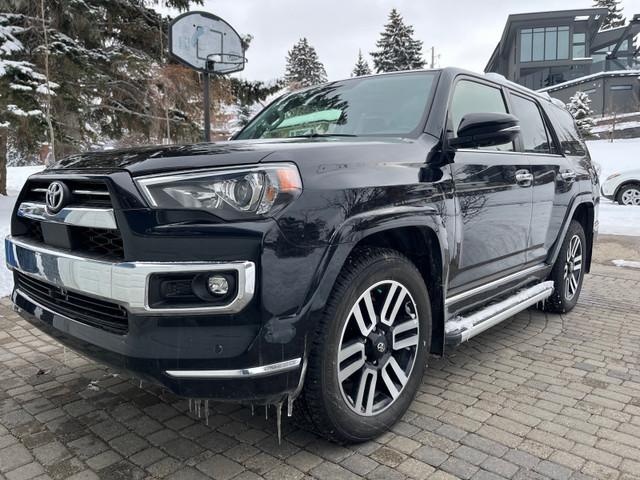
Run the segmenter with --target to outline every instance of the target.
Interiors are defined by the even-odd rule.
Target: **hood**
[[[182,170],[256,164],[275,152],[279,153],[277,161],[288,160],[294,161],[303,152],[293,153],[296,151],[320,148],[327,148],[328,144],[338,147],[348,144],[383,143],[404,143],[402,139],[362,137],[358,138],[325,137],[320,138],[271,139],[263,140],[232,141],[171,146],[157,146],[83,153],[69,156],[53,164],[47,171],[73,170],[80,171],[101,171],[128,170],[132,176],[137,176]]]

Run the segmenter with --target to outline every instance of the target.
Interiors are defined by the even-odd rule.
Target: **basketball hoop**
[[[204,115],[205,141],[210,141],[210,125],[209,74],[221,75],[228,74],[243,70],[246,62],[242,41],[238,33],[227,23],[222,19],[207,12],[196,11],[185,13],[177,17],[169,23],[169,55],[188,67],[202,73],[204,78],[204,98],[205,110]]]

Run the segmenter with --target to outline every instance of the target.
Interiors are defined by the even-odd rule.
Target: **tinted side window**
[[[554,121],[554,128],[560,141],[562,151],[565,155],[580,156],[587,155],[581,139],[575,127],[574,119],[569,112],[560,108],[554,106],[549,108],[551,117]]]
[[[520,121],[520,126],[524,152],[533,153],[552,153],[552,149],[542,116],[535,102],[515,95],[510,95],[515,114]]]
[[[451,103],[450,112],[453,129],[453,135],[457,137],[457,130],[463,117],[467,114],[472,113],[507,113],[506,105],[500,89],[483,84],[467,80],[461,80],[456,84]],[[513,150],[513,143],[491,147],[483,147],[483,149],[500,150]]]

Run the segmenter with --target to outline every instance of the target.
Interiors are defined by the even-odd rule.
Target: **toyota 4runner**
[[[535,303],[552,312],[569,312],[577,302],[597,231],[598,178],[570,114],[557,102],[494,75],[476,75],[456,68],[403,72],[333,82],[286,94],[271,104],[229,142],[144,148],[73,155],[29,178],[18,199],[6,243],[6,258],[16,280],[12,300],[21,316],[56,339],[90,357],[185,397],[270,405],[297,400],[302,417],[325,436],[340,442],[365,441],[388,429],[406,411],[422,381],[429,352],[438,355]]]

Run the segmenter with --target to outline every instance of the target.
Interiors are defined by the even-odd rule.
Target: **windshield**
[[[406,136],[412,134],[420,125],[438,72],[422,72],[358,78],[326,84],[285,95],[263,110],[235,139],[281,138],[312,136],[364,136],[377,135]]]

